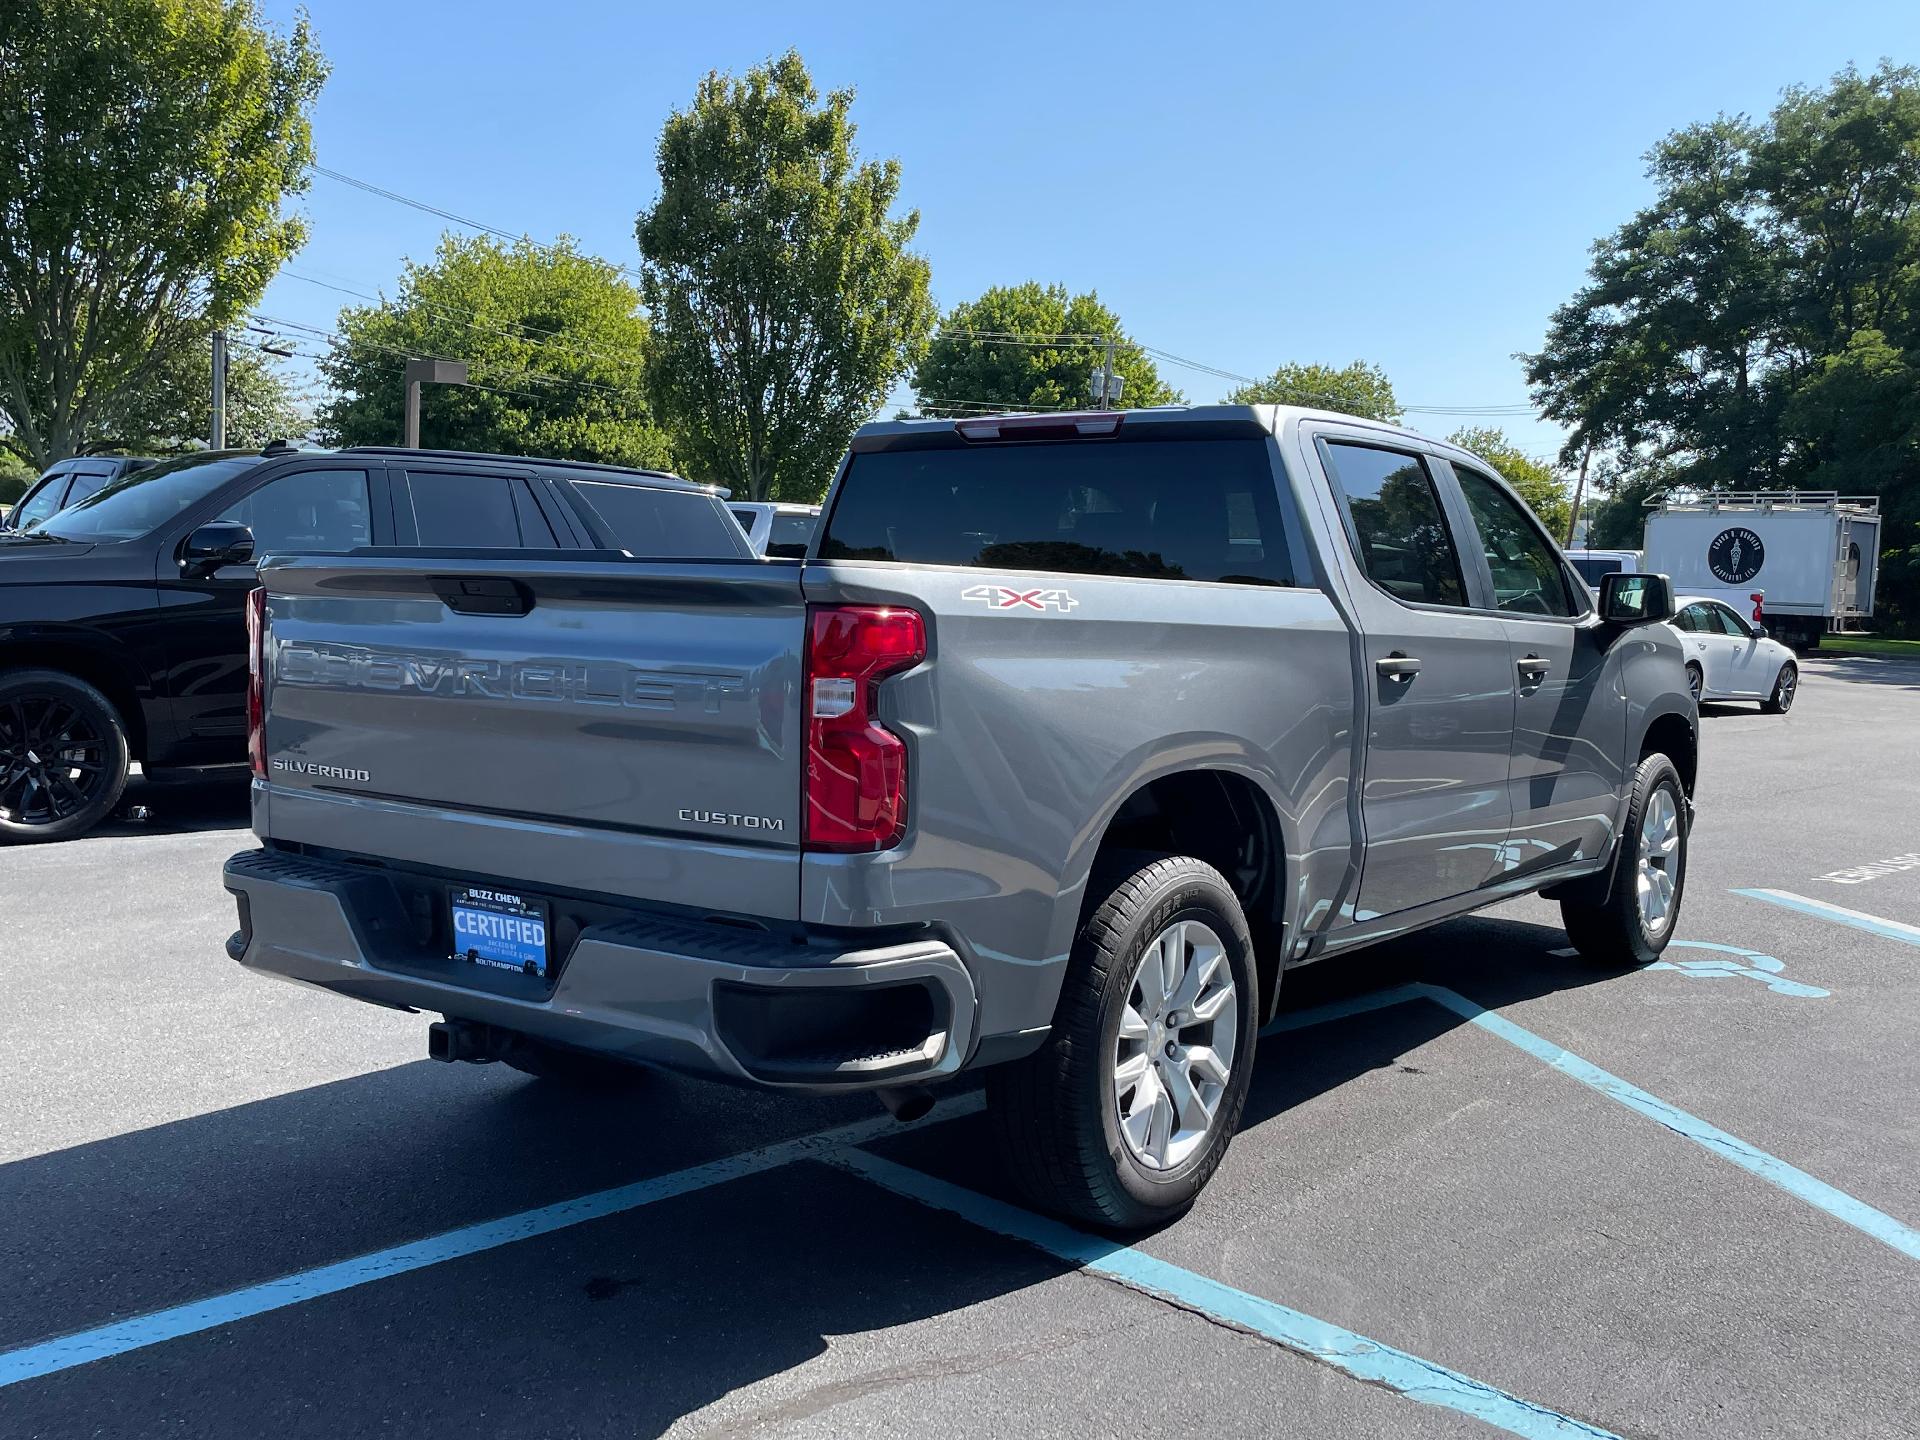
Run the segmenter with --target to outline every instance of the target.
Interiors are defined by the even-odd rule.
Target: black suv
[[[318,452],[275,445],[262,452],[209,452],[128,473],[25,533],[0,535],[0,840],[61,840],[90,828],[114,808],[134,759],[148,771],[245,763],[247,665],[244,607],[258,553],[341,553],[369,546],[552,550],[624,550],[644,558],[752,558],[751,548],[716,492],[669,475],[570,462],[370,447]]]
[[[72,457],[55,463],[27,489],[5,517],[0,519],[0,533],[22,529],[84,499],[125,475],[159,463],[149,458],[113,455]]]

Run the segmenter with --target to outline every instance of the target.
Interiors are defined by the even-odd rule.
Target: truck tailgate
[[[255,827],[266,838],[320,845],[527,886],[544,885],[786,919],[797,913],[802,737],[800,693],[805,617],[798,567],[755,562],[385,556],[275,560],[260,571],[267,593],[265,745],[269,776],[256,795]]]

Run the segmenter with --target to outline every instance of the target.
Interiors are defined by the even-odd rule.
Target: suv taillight
[[[926,656],[925,621],[913,610],[872,606],[815,607],[810,611],[806,663],[806,727],[808,744],[803,835],[808,849],[846,852],[879,850],[898,842],[906,827],[906,745],[874,717],[879,680],[919,663]]]
[[[249,757],[253,776],[265,779],[267,772],[264,738],[264,647],[266,590],[256,586],[247,596],[245,614],[248,636],[248,675],[246,709]]]

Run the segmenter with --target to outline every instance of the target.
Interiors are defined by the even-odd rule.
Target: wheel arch
[[[145,689],[132,662],[83,636],[59,636],[37,633],[28,636],[0,638],[0,675],[21,670],[49,670],[82,680],[103,694],[119,715],[126,735],[130,760],[145,760],[148,736],[144,703]]]

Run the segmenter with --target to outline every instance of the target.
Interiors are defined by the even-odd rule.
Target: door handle
[[[1536,683],[1544,679],[1551,670],[1551,661],[1536,655],[1528,655],[1516,661],[1516,667],[1522,680]]]
[[[1404,684],[1409,682],[1419,672],[1422,662],[1417,658],[1407,656],[1397,651],[1386,657],[1375,660],[1375,668],[1381,678]]]

